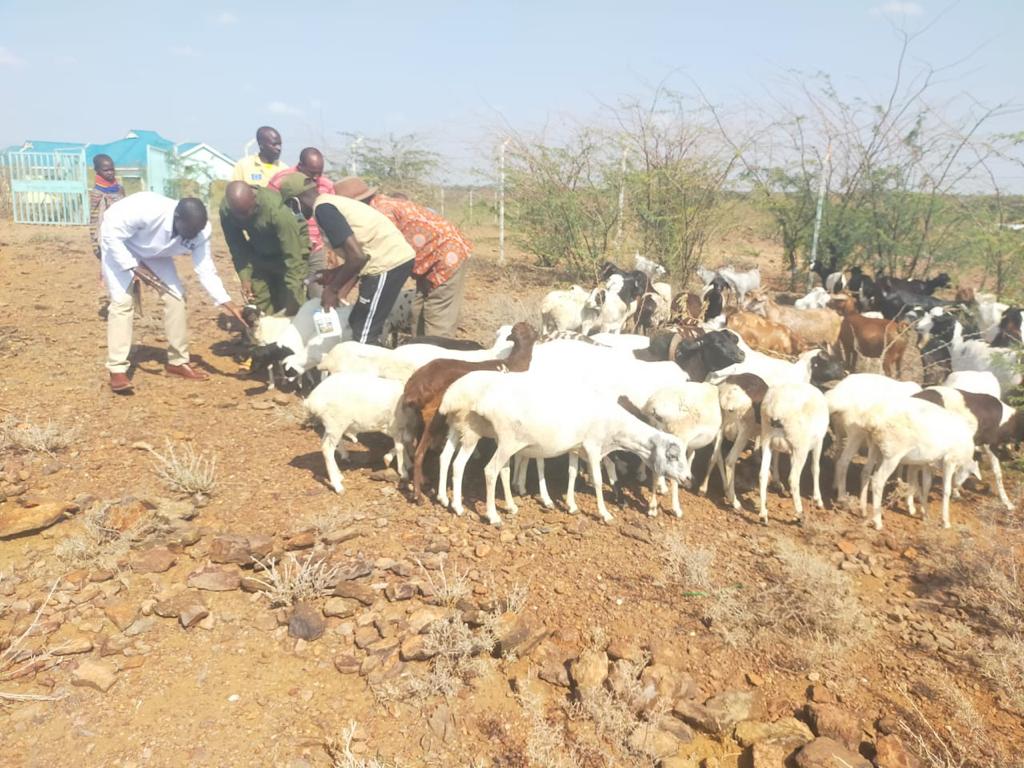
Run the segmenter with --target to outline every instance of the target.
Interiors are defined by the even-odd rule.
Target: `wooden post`
[[[621,178],[618,202],[618,216],[615,240],[616,251],[621,240],[623,225],[625,190],[626,163],[627,159],[628,149],[624,144],[622,153],[621,168]]]
[[[469,224],[473,226],[473,189],[472,186],[469,190]]]
[[[817,203],[810,258],[808,265],[808,270],[817,258],[817,251],[824,203],[827,187],[827,180],[830,164],[831,150],[832,152],[831,142],[829,142],[825,159],[822,166]],[[813,273],[809,273],[808,278],[808,289],[810,289],[813,278]]]

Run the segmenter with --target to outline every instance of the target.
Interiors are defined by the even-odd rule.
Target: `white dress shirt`
[[[203,287],[217,306],[231,300],[223,285],[212,259],[209,243],[212,228],[209,222],[194,239],[184,240],[173,232],[173,216],[178,201],[153,192],[143,191],[128,196],[110,206],[105,212],[100,229],[100,247],[106,275],[113,278],[113,284],[108,279],[108,286],[114,295],[116,288],[126,291],[132,276],[130,270],[144,263],[181,295],[182,290],[174,269],[172,257],[191,252],[194,269]]]

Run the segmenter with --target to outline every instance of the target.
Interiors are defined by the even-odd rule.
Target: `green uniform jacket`
[[[306,293],[304,282],[307,276],[310,247],[306,222],[298,219],[292,211],[283,204],[279,192],[263,188],[256,188],[257,210],[253,218],[244,224],[239,224],[230,213],[226,200],[220,206],[221,226],[239,279],[243,282],[252,282],[254,294],[262,298],[287,294],[288,311],[293,312],[305,301]],[[275,310],[284,309],[277,301],[273,301]]]

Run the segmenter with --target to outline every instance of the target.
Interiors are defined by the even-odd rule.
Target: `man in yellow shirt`
[[[278,172],[288,167],[280,160],[282,140],[278,130],[268,126],[262,126],[255,132],[259,150],[258,154],[247,156],[238,161],[234,168],[233,179],[243,181],[252,186],[267,187],[269,182]]]

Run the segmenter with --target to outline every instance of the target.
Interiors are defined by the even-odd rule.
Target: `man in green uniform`
[[[246,301],[256,304],[265,314],[284,310],[289,315],[294,315],[305,300],[310,245],[305,223],[283,204],[280,192],[262,188],[253,188],[241,180],[228,183],[220,210],[221,224]]]

